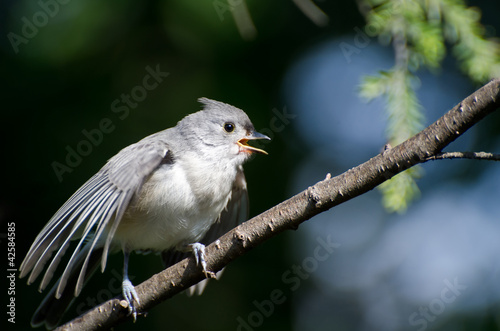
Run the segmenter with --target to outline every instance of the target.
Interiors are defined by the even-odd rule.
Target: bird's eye
[[[228,122],[227,121],[224,125],[224,130],[229,133],[233,132],[235,130],[235,126],[234,123]]]

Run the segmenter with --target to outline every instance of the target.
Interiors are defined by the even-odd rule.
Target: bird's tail
[[[72,268],[66,278],[67,282],[58,300],[56,294],[61,278],[54,285],[44,299],[32,317],[31,324],[34,327],[45,325],[47,329],[53,329],[58,325],[65,312],[69,307],[75,298],[75,289],[81,270],[90,248],[90,243],[87,243],[83,249],[78,254],[78,255],[72,264]],[[88,262],[87,270],[84,277],[84,284],[88,281],[99,265],[102,257],[104,247],[94,247],[90,254]]]

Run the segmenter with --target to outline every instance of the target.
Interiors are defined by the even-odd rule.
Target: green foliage
[[[402,142],[420,131],[423,125],[424,117],[415,92],[418,80],[415,75],[418,69],[423,66],[431,70],[438,70],[446,53],[446,42],[449,44],[459,63],[461,69],[475,82],[482,82],[493,77],[500,76],[500,43],[484,38],[484,29],[480,23],[480,13],[478,9],[467,7],[463,0],[364,0],[366,20],[371,29],[377,32],[381,44],[392,44],[395,55],[395,65],[390,71],[381,72],[375,76],[364,77],[359,94],[368,101],[380,97],[385,97],[388,120],[386,133],[389,143],[394,146]],[[380,186],[383,197],[383,203],[387,210],[401,212],[405,210],[410,202],[420,194],[415,181],[419,176],[421,169],[415,168],[397,176]]]
[[[379,186],[379,190],[383,193],[382,203],[385,209],[390,212],[396,212],[401,213],[405,212],[410,202],[419,197],[420,195],[420,191],[414,179],[421,177],[422,169],[419,167],[413,167],[397,175]]]
[[[387,104],[386,109],[388,116],[388,122],[386,133],[390,144],[394,146],[406,140],[421,130],[423,126],[423,122],[424,118],[413,87],[412,81],[414,78],[402,69],[386,72],[382,72],[377,76],[370,76],[366,77],[360,91],[362,97],[368,100],[385,95]],[[383,196],[382,202],[387,211],[392,212],[404,212],[411,201],[419,197],[420,193],[415,180],[418,178],[421,171],[421,167],[415,166],[383,183],[379,188]]]
[[[441,12],[444,22],[444,34],[446,38],[453,46],[453,53],[460,62],[461,68],[470,78],[477,82],[483,82],[494,77],[500,76],[500,47],[498,43],[492,40],[488,40],[483,37],[484,33],[484,28],[480,23],[480,11],[476,8],[467,8],[463,2],[459,0],[441,0]]]
[[[376,76],[366,76],[360,90],[360,95],[369,101],[380,96],[385,96],[387,105],[386,109],[388,117],[388,124],[386,134],[391,145],[396,145],[406,140],[420,131],[423,127],[424,116],[423,116],[420,105],[416,96],[414,87],[416,80],[413,76],[403,70],[398,69],[390,71],[381,72]]]

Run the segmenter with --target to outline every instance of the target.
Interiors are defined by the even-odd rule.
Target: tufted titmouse
[[[71,241],[79,240],[60,278],[35,313],[32,320],[33,327],[45,324],[50,328],[56,326],[74,297],[79,295],[85,282],[96,269],[100,261],[102,272],[105,268],[108,253],[122,249],[124,255],[122,293],[135,320],[137,312],[135,307],[139,300],[136,292],[128,277],[128,262],[130,252],[136,250],[148,250],[160,252],[167,266],[179,261],[186,252],[192,251],[205,273],[207,272],[204,254],[204,247],[245,219],[248,208],[248,198],[242,165],[252,153],[268,154],[261,149],[248,145],[248,141],[258,139],[271,139],[266,136],[256,132],[248,116],[241,110],[230,105],[205,98],[200,98],[205,109],[184,117],[176,126],[149,136],[123,149],[113,157],[60,208],[36,238],[20,268],[20,278],[30,273],[28,284],[34,281],[52,257],[40,284],[40,291],[46,288]]]

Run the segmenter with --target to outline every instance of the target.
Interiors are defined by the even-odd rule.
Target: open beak
[[[251,154],[252,153],[257,153],[267,155],[269,154],[267,152],[263,150],[249,145],[247,141],[253,140],[264,139],[271,140],[270,138],[265,135],[262,134],[257,132],[253,132],[252,134],[245,137],[239,140],[238,141],[237,143],[243,151]]]

